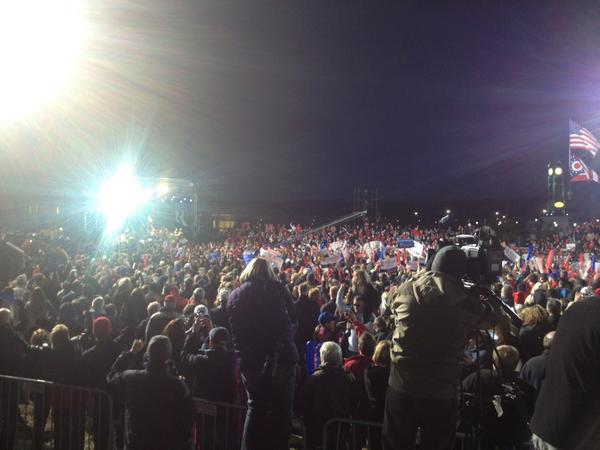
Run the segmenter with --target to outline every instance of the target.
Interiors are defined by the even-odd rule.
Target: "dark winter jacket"
[[[353,378],[342,369],[322,366],[309,377],[305,384],[301,399],[303,417],[306,428],[307,442],[307,447],[312,448],[321,443],[323,428],[328,420],[334,418],[348,418],[356,398]]]
[[[371,365],[365,371],[365,385],[372,416],[370,420],[378,422],[382,422],[384,417],[385,398],[388,386],[390,370],[390,367]]]
[[[81,360],[82,364],[82,368],[85,374],[84,380],[84,384],[91,388],[105,390],[109,389],[106,381],[106,377],[115,361],[119,355],[121,349],[119,345],[111,340],[98,342],[95,345],[83,353]]]
[[[308,296],[300,296],[298,300],[294,303],[298,324],[295,336],[295,341],[299,351],[303,351],[307,341],[311,340],[318,323],[318,317],[320,313],[320,309],[316,302],[312,301]]]
[[[148,321],[146,329],[145,338],[145,342],[150,342],[151,338],[162,333],[166,325],[172,320],[181,317],[181,314],[175,309],[171,309],[162,307],[159,311],[153,314]]]
[[[25,357],[28,352],[28,346],[22,336],[11,326],[0,322],[0,352],[2,353],[0,357],[0,374],[4,375],[21,376],[24,369]]]
[[[202,338],[199,333],[191,333],[186,338],[181,355],[181,362],[185,373],[192,377],[191,381],[193,396],[207,400],[229,403],[233,403],[235,399],[235,356],[232,350],[224,346],[206,350],[201,350]]]
[[[531,430],[545,441],[556,447],[567,449],[588,449],[597,448],[600,440],[600,369],[600,297],[591,297],[576,302],[568,308],[562,317],[553,340],[547,363],[545,377],[539,394],[531,424]]]
[[[263,366],[268,355],[277,354],[278,365],[286,366],[293,366],[298,360],[298,353],[292,337],[293,309],[293,302],[288,290],[279,283],[275,281],[248,280],[230,294],[227,310],[229,314],[232,336],[236,350],[240,352],[242,369],[258,369]]]
[[[107,378],[108,382],[116,391],[126,403],[126,415],[128,448],[132,450],[177,450],[189,448],[190,431],[194,415],[194,407],[188,390],[183,382],[174,376],[168,373],[166,365],[158,369],[124,370],[129,366],[134,355],[129,352],[123,352],[113,366]]]
[[[523,366],[519,377],[534,387],[537,392],[539,392],[543,381],[545,377],[546,368],[548,360],[549,351],[545,350],[542,354],[529,359]]]

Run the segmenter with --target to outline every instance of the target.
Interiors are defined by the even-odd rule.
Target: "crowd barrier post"
[[[113,402],[108,393],[99,390],[59,384],[46,381],[0,375],[0,448],[8,450],[34,449],[39,450],[49,447],[64,450],[114,450]]]
[[[215,402],[194,398],[194,403],[196,411],[196,417],[193,436],[194,446],[195,450],[235,450],[240,449],[246,412],[246,406],[237,405],[219,402]]]
[[[373,422],[340,418],[335,418],[328,420],[323,428],[323,432],[322,450],[349,450],[366,448],[369,450],[380,450],[382,446],[381,438],[382,424],[377,422]]]

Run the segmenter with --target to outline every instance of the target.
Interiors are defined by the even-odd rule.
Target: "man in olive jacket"
[[[437,251],[430,271],[423,272],[414,279],[401,285],[394,296],[391,303],[395,324],[392,348],[392,363],[387,393],[383,432],[384,449],[389,450],[414,449],[417,427],[421,428],[421,449],[453,449],[458,410],[459,383],[467,330],[492,328],[496,320],[495,308],[471,295],[461,282],[461,278],[465,276],[467,262],[465,254],[458,247],[448,246]]]

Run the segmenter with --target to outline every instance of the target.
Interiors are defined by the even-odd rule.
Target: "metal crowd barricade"
[[[328,420],[323,429],[323,438],[322,445],[318,450],[354,450],[359,449],[378,450],[382,449],[382,423],[347,419],[341,418],[336,418]],[[464,450],[468,448],[476,448],[467,445],[464,433],[457,433],[454,449],[459,450]],[[416,444],[416,448],[419,449],[421,442],[421,429],[417,429]]]
[[[194,429],[193,441],[195,450],[231,450],[240,448],[242,437],[245,418],[247,407],[243,406],[225,403],[208,401],[194,397],[194,402],[197,414]]]
[[[114,441],[113,406],[112,400],[106,392],[98,390],[58,384],[46,381],[0,375],[0,448],[8,450],[39,450],[50,448],[65,450],[113,450],[115,446]]]
[[[328,420],[323,428],[323,433],[322,450],[351,450],[360,449],[377,450],[382,448],[381,436],[382,428],[382,424],[377,422],[372,422],[339,418],[336,418]]]

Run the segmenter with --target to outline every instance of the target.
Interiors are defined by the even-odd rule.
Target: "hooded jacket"
[[[457,397],[460,379],[460,363],[463,357],[467,331],[476,328],[493,328],[496,315],[490,306],[472,297],[456,277],[442,273],[427,271],[401,285],[392,300],[392,310],[395,323],[392,346],[392,364],[390,376],[390,387],[411,397],[439,399]]]

